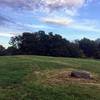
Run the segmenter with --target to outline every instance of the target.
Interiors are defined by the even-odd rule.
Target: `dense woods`
[[[54,34],[51,32],[47,34],[47,33],[44,32],[46,31],[40,31],[32,33],[26,32],[25,32],[21,35],[16,36],[11,38],[10,42],[9,42],[11,46],[6,49],[1,45],[0,46],[0,55],[36,55],[53,56],[70,57],[77,57],[84,58],[82,57],[93,58],[98,58],[99,60],[100,56],[100,39],[95,40],[95,41],[85,38],[84,38],[80,40],[76,40],[73,42],[71,42],[64,38],[60,35],[58,34]]]

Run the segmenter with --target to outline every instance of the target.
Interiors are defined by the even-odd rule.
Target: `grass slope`
[[[35,56],[10,56],[12,57],[5,56],[7,57],[0,57],[0,100],[100,100],[100,88],[99,84],[98,86],[91,84],[87,85],[79,84],[68,83],[58,84],[52,85],[44,83],[42,81],[49,77],[51,74],[52,76],[52,72],[57,73],[55,72],[59,72],[62,70],[66,70],[70,68],[87,70],[93,73],[98,74],[98,81],[100,78],[100,61],[85,59],[66,58],[57,57],[53,57]]]

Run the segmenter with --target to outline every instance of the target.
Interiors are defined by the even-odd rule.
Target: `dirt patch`
[[[35,71],[31,71],[33,72],[29,74],[25,77],[24,81],[27,82],[28,80],[28,83],[33,83],[47,85],[61,85],[74,84],[87,85],[100,86],[100,80],[99,82],[100,78],[98,75],[99,74],[91,73],[92,78],[90,79],[79,78],[71,77],[71,72],[75,70],[76,69],[70,69],[66,68],[68,69],[59,69],[45,70],[39,71],[41,70]]]
[[[42,80],[44,81],[42,82],[50,85],[61,84],[73,83],[76,84],[74,83],[85,84],[93,84],[97,83],[100,84],[98,82],[97,75],[93,74],[91,74],[92,78],[91,79],[77,78],[71,77],[71,75],[70,75],[72,71],[73,70],[60,70],[62,71],[51,72],[51,75],[49,71],[49,75],[47,74],[48,77],[44,79],[46,80]]]

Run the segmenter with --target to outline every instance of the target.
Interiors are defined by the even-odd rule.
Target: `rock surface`
[[[71,77],[79,78],[90,79],[91,79],[91,75],[90,72],[84,71],[72,71],[71,73]]]

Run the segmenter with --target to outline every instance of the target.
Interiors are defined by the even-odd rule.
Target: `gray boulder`
[[[71,73],[71,77],[78,78],[91,79],[91,75],[90,72],[84,71],[72,71]]]

